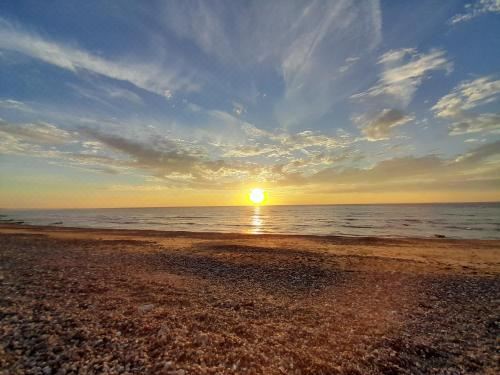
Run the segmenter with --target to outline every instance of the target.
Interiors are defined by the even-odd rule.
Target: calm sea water
[[[140,208],[65,210],[30,210],[16,211],[4,210],[0,211],[2,221],[22,221],[27,224],[52,225],[91,228],[147,229],[172,231],[263,233],[399,237],[432,237],[439,235],[455,238],[500,239],[500,203],[467,204],[363,205],[295,206],[227,207],[157,208]]]

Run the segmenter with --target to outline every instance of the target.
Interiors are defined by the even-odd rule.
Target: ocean
[[[443,236],[451,238],[488,239],[500,239],[500,203],[466,203],[462,204],[398,204],[376,205],[336,205],[232,207],[132,208],[102,209],[33,210],[0,210],[0,222],[21,222],[25,224],[93,228],[145,229],[169,231],[222,232],[261,234],[296,234],[319,235],[396,237],[430,237]]]

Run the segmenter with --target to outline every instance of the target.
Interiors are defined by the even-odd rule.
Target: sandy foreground
[[[500,372],[500,241],[432,239],[395,239],[178,233],[146,231],[98,230],[0,225],[0,374],[123,374],[127,373],[150,374],[429,374],[494,374]]]

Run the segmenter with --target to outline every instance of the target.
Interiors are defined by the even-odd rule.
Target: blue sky
[[[154,195],[160,204],[176,204],[172,190],[196,204],[196,193],[218,196],[209,202],[224,205],[227,194],[258,185],[288,194],[275,201],[283,203],[354,201],[387,201],[388,194],[401,200],[421,200],[422,193],[429,200],[479,200],[500,199],[500,2],[496,0],[462,1],[338,1],[51,1],[13,1],[0,3],[0,193],[0,206],[33,206],[58,205],[45,192],[63,187],[68,191],[80,191],[73,199],[82,200],[82,188],[93,197],[125,194],[119,204],[129,203],[133,193]],[[107,204],[90,199],[88,205]]]

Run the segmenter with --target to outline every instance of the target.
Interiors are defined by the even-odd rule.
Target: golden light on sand
[[[259,188],[252,189],[249,196],[251,202],[256,205],[261,204],[264,202],[265,196],[264,190]]]

